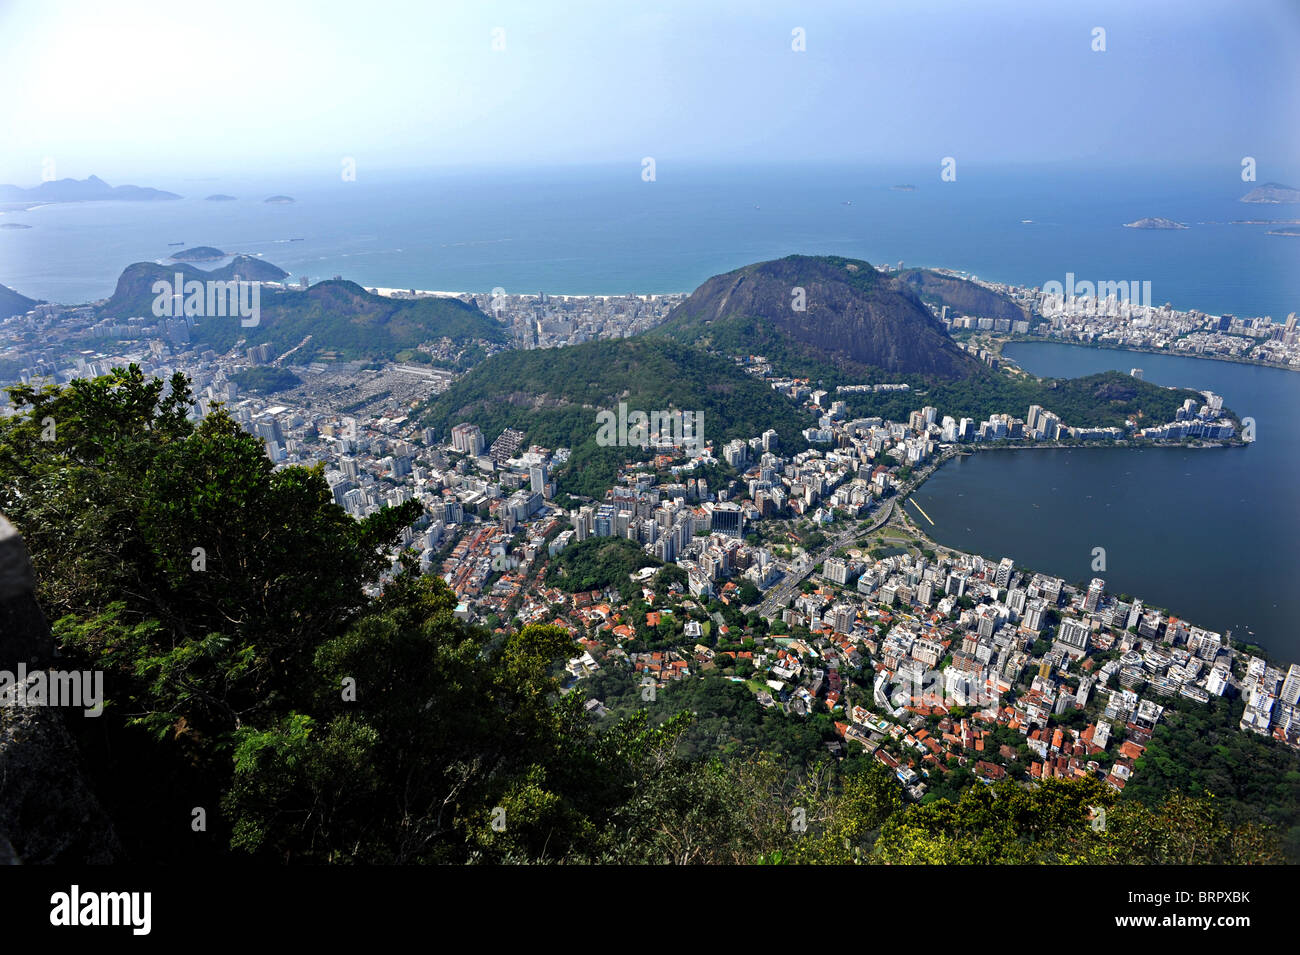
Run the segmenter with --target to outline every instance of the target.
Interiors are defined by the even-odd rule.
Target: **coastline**
[[[968,456],[962,453],[950,453],[934,464],[923,478],[915,483],[906,493],[897,497],[895,509],[886,525],[892,522],[895,516],[901,514],[908,533],[938,552],[969,556],[978,556],[987,561],[995,559],[991,555],[980,554],[937,541],[905,508],[908,499],[946,464],[953,459]],[[1261,657],[1274,665],[1291,662],[1280,658],[1266,647],[1260,644],[1228,637],[1225,631],[1226,644],[1234,654],[1245,654],[1247,646],[1253,655]],[[1175,616],[1190,623],[1189,619],[1169,607],[1160,606],[1143,600],[1143,607]],[[1017,563],[1017,568],[1054,577],[1059,575]],[[1007,450],[1022,450],[1017,446],[978,449],[984,451]],[[1105,445],[1073,445],[1059,450],[1070,449],[1077,447],[1102,447]],[[1077,589],[1073,582],[1065,581],[1065,586],[1071,590]],[[1150,446],[1173,447],[1177,445],[1154,445]],[[1216,632],[1213,628],[1202,628]]]
[[[1071,339],[1037,336],[998,336],[994,340],[998,345],[998,357],[1005,361],[1015,364],[1018,369],[1025,371],[1015,359],[1003,355],[1001,347],[1007,344],[1032,343],[1040,343],[1066,345],[1087,348],[1100,348],[1137,354],[1149,354],[1191,358],[1270,368],[1295,372],[1300,371],[1300,366],[1230,356],[1205,354],[1164,349],[1140,348],[1101,342],[1084,342]]]

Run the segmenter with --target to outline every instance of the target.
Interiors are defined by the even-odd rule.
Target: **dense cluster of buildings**
[[[523,349],[554,347],[604,339],[624,338],[652,328],[663,322],[671,309],[687,296],[680,294],[620,295],[599,296],[535,294],[507,295],[499,290],[495,293],[458,295],[462,300],[473,304],[508,327],[513,345]]]
[[[569,449],[531,446],[519,430],[488,434],[469,421],[440,434],[409,417],[415,401],[445,387],[451,376],[421,365],[301,367],[310,383],[270,398],[243,395],[231,376],[271,355],[197,353],[183,343],[152,338],[107,356],[90,350],[68,361],[37,350],[26,367],[69,381],[133,361],[160,378],[180,370],[192,378],[198,415],[221,403],[248,431],[261,437],[276,465],[321,463],[335,502],[357,519],[408,501],[420,502],[422,515],[402,536],[425,572],[441,574],[458,597],[456,616],[495,627],[540,621],[570,628],[583,649],[567,666],[574,681],[613,666],[655,689],[723,668],[751,688],[759,704],[799,717],[824,710],[833,717],[842,753],[855,743],[887,765],[915,796],[959,766],[984,779],[1094,776],[1122,789],[1171,700],[1240,695],[1246,704],[1241,729],[1300,744],[1300,667],[1281,670],[1233,649],[1223,636],[1107,593],[1101,579],[1082,590],[1002,561],[941,551],[876,557],[851,544],[814,565],[793,528],[861,528],[911,471],[962,444],[1140,439],[1231,439],[1236,433],[1216,394],[1186,402],[1173,421],[1152,427],[1080,428],[1036,404],[1022,417],[955,418],[925,405],[902,421],[850,416],[847,404],[855,392],[908,392],[907,384],[846,385],[829,393],[804,380],[776,376],[762,356],[745,359],[745,369],[816,413],[816,425],[803,432],[808,448],[783,448],[775,430],[725,443],[646,447],[653,460],[628,462],[602,499],[557,504],[556,470],[568,462]],[[663,319],[671,296],[582,299],[536,295],[482,301],[531,348],[625,334]],[[569,547],[601,536],[625,538],[682,575],[667,591],[653,585],[654,567],[639,574],[633,601],[611,587],[576,593],[556,587],[545,571]],[[813,573],[770,620],[755,626],[728,623],[718,608],[758,605],[754,595]],[[644,648],[675,621],[681,622],[679,645]],[[17,322],[24,333],[50,317],[42,311]]]

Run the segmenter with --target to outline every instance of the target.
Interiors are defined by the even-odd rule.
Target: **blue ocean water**
[[[173,202],[58,204],[0,217],[33,228],[0,231],[0,282],[31,296],[67,303],[107,297],[127,263],[166,259],[176,242],[258,255],[312,281],[338,274],[365,285],[453,290],[606,294],[689,291],[712,274],[788,253],[822,253],[965,270],[987,279],[1038,286],[1072,272],[1081,280],[1151,280],[1154,300],[1217,314],[1270,315],[1279,320],[1300,306],[1300,239],[1266,235],[1268,226],[1231,224],[1232,220],[1300,218],[1300,205],[1254,205],[1238,201],[1254,184],[1240,182],[1238,166],[1184,170],[958,166],[956,182],[940,182],[938,162],[931,166],[685,165],[659,161],[654,182],[642,181],[640,160],[619,166],[526,168],[387,173],[359,167],[356,182],[330,176],[137,182],[185,195]],[[1172,217],[1192,227],[1178,232],[1124,229],[1121,224],[1146,216]],[[273,194],[291,194],[294,204],[270,206],[261,200]],[[213,192],[236,195],[236,202],[206,202]]]

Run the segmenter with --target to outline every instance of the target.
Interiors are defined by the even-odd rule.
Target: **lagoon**
[[[1233,639],[1257,643],[1281,659],[1300,660],[1300,586],[1300,501],[1295,482],[1300,470],[1300,373],[1246,364],[1053,343],[1026,342],[1007,345],[1004,353],[1034,375],[1072,378],[1105,370],[1141,367],[1148,382],[1216,391],[1238,415],[1255,417],[1257,442],[1244,448],[1205,449],[1112,447],[992,451],[954,460],[939,470],[914,496],[937,526],[922,525],[939,543],[996,558],[1009,555],[1019,564],[1078,583],[1100,575],[1111,593],[1127,593],[1207,628],[1232,632]],[[1094,548],[1104,548],[1105,572],[1093,572]],[[1022,417],[1028,409],[1007,409]]]

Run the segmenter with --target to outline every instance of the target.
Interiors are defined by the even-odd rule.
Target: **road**
[[[871,525],[863,530],[855,524],[843,531],[804,564],[805,569],[797,574],[790,573],[768,591],[758,608],[760,615],[768,619],[778,614],[799,591],[800,584],[811,573],[813,568],[855,539],[864,537],[878,530],[890,521],[896,504],[901,508],[908,495],[938,467],[952,456],[953,452],[949,452],[917,472],[909,482],[902,486],[897,494],[889,499],[876,514]],[[747,613],[751,608],[743,608]]]

